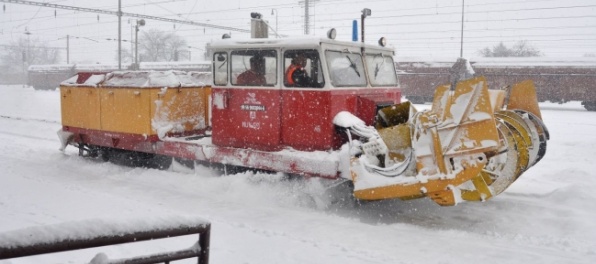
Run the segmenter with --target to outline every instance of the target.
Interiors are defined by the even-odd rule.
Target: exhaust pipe
[[[262,15],[259,13],[255,12],[251,13],[251,38],[268,38],[268,24],[262,19]]]

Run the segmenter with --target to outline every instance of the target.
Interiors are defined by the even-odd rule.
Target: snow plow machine
[[[245,168],[327,179],[351,183],[354,197],[361,200],[408,199],[428,197],[440,205],[454,205],[462,201],[485,201],[499,194],[545,155],[548,132],[542,121],[532,81],[515,84],[505,89],[489,90],[485,78],[474,76],[470,64],[463,60],[454,65],[451,83],[437,87],[431,109],[419,111],[409,102],[402,102],[393,56],[393,49],[356,42],[336,41],[330,33],[330,38],[255,38],[243,40],[223,39],[212,43],[212,69],[207,82],[203,73],[174,71],[122,71],[101,75],[79,74],[61,84],[62,129],[58,132],[64,147],[71,145],[79,149],[79,155],[111,160],[123,156],[135,161],[160,160]]]
[[[361,139],[355,148],[350,163],[351,176],[354,184],[354,194],[358,199],[375,200],[394,198],[407,199],[427,196],[440,205],[454,205],[461,201],[485,201],[502,192],[530,167],[537,163],[544,155],[549,134],[542,121],[535,94],[535,88],[530,80],[511,86],[509,90],[488,90],[484,77],[477,77],[457,82],[454,90],[448,85],[437,87],[431,110],[416,111],[409,102],[380,109],[378,113],[378,122],[375,128],[366,127],[358,120],[346,123],[349,132],[359,135]]]

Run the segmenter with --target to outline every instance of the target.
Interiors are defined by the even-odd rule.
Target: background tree
[[[31,65],[40,64],[55,64],[59,62],[60,58],[60,48],[49,47],[46,43],[42,42],[37,39],[30,39],[24,37],[12,42],[5,46],[6,52],[1,55],[0,58],[2,65],[9,71],[15,72],[24,71]]]
[[[167,32],[157,29],[150,29],[142,32],[141,36],[139,36],[139,57],[144,59],[141,61],[174,61],[189,60],[188,55],[187,42],[183,39],[174,33]]]
[[[519,41],[514,44],[512,48],[509,48],[502,42],[492,47],[493,48],[486,47],[478,51],[481,56],[488,57],[535,57],[542,56],[542,53],[536,48],[532,46],[526,41]]]
[[[132,63],[134,60],[134,54],[132,53],[127,49],[126,48],[122,48],[121,51],[121,55],[122,63]],[[117,61],[118,61],[118,51],[116,48],[115,53],[114,60]]]

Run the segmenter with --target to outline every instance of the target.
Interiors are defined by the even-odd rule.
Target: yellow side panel
[[[184,126],[184,131],[189,131],[206,128],[208,124],[208,95],[203,87],[195,87],[191,88],[169,88],[164,90],[158,89],[152,89],[151,96],[151,116],[156,125],[168,123]],[[177,133],[182,131],[173,131]]]
[[[100,93],[101,107],[101,130],[125,133],[140,134],[150,135],[154,134],[151,129],[151,89],[143,88],[102,88]]]
[[[431,196],[435,193],[447,190],[449,186],[457,186],[471,179],[480,173],[484,167],[484,164],[479,164],[479,166],[472,165],[461,171],[452,179],[433,179],[426,182],[421,182],[410,184],[397,184],[354,191],[354,196],[359,199],[366,200],[378,200],[394,198],[407,198],[424,194]],[[352,177],[353,181],[357,181],[357,175],[352,171]],[[425,192],[421,192],[424,188]]]
[[[100,89],[92,87],[78,87],[60,86],[61,100],[61,109],[62,125],[90,129],[100,129],[100,108],[99,93]]]

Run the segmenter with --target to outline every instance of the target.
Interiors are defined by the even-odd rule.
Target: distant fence
[[[537,89],[538,101],[566,102],[571,101],[581,101],[588,110],[596,109],[596,58],[566,59],[557,60],[545,58],[519,58],[515,59],[499,58],[485,58],[480,61],[470,61],[477,75],[482,75],[486,78],[490,88],[496,89],[525,80],[533,80]],[[449,83],[450,75],[449,71],[455,60],[431,62],[423,61],[401,61],[397,63],[398,74],[403,95],[409,100],[416,103],[432,102],[435,88],[440,85]]]
[[[168,263],[172,261],[196,257],[200,264],[209,262],[210,233],[211,225],[207,222],[202,222],[191,224],[179,224],[180,220],[175,222],[178,224],[152,229],[146,229],[132,228],[119,230],[115,225],[106,225],[102,228],[101,224],[92,223],[93,230],[111,230],[106,233],[80,237],[81,230],[84,226],[77,228],[65,228],[70,230],[53,226],[49,228],[40,227],[18,230],[14,232],[0,233],[0,260],[44,254],[68,251],[135,242],[197,234],[199,235],[197,243],[191,247],[181,250],[125,259],[109,260],[109,263],[133,263],[137,264],[152,263]],[[143,226],[147,223],[142,223],[134,226]],[[23,237],[27,237],[27,241],[22,241]]]

